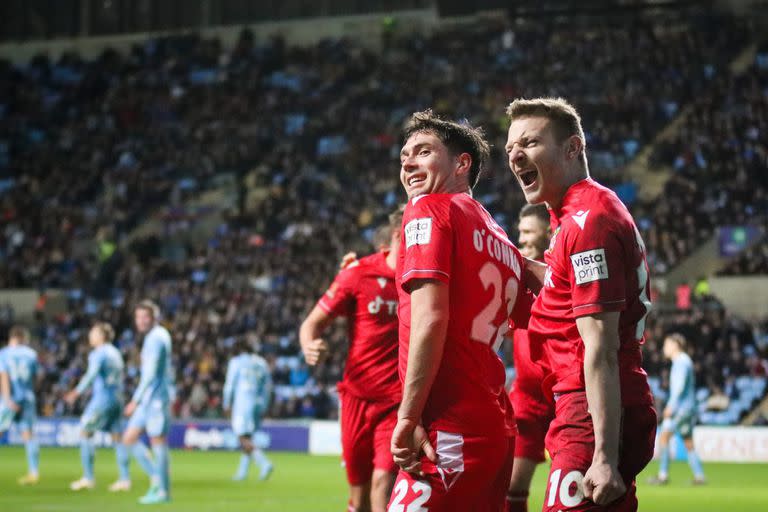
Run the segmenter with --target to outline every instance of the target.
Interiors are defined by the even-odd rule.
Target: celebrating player
[[[152,477],[150,489],[140,500],[140,504],[154,504],[170,501],[169,462],[169,452],[166,438],[170,424],[170,399],[172,382],[171,353],[171,337],[169,332],[159,324],[159,308],[154,302],[146,300],[139,303],[134,310],[134,318],[137,331],[144,336],[143,346],[141,352],[141,372],[140,381],[131,400],[124,409],[125,415],[130,417],[128,424],[123,436],[123,444],[133,447],[133,454],[139,463]],[[149,437],[154,455],[154,462],[150,462],[148,450],[139,437],[144,430]]]
[[[262,418],[268,406],[272,390],[272,379],[268,363],[261,357],[253,352],[253,348],[245,340],[237,341],[235,349],[237,355],[231,359],[228,365],[223,393],[223,408],[231,413],[232,429],[239,440],[242,453],[238,470],[233,479],[239,481],[247,478],[252,460],[260,469],[260,480],[266,480],[273,470],[273,465],[255,441],[254,437],[260,427]]]
[[[645,318],[650,308],[648,270],[643,242],[629,212],[614,193],[589,178],[583,129],[577,111],[563,99],[515,100],[506,110],[511,121],[506,146],[509,165],[530,204],[546,203],[550,210],[554,232],[545,259],[548,267],[543,287],[532,308],[528,332],[533,344],[543,342],[552,374],[544,383],[556,399],[556,413],[547,436],[547,447],[553,458],[544,510],[637,510],[635,478],[653,456],[656,417],[646,375],[640,366]]]
[[[542,393],[541,384],[546,374],[541,357],[532,357],[527,331],[523,328],[516,328],[513,332],[513,356],[516,373],[510,396],[513,406],[518,432],[515,442],[514,463],[507,496],[507,512],[527,512],[527,503],[531,482],[537,465],[545,460],[544,449],[545,436],[554,413],[552,405]],[[550,239],[549,213],[543,205],[525,205],[519,215],[518,229],[519,233],[518,248],[524,257],[542,262]]]
[[[409,198],[404,214],[400,256],[397,269],[399,300],[400,377],[403,382],[403,398],[391,444],[393,456],[400,467],[388,510],[473,511],[502,511],[513,464],[515,425],[506,391],[504,366],[496,352],[508,329],[508,318],[520,308],[514,307],[525,290],[521,285],[523,258],[502,229],[471,194],[489,154],[489,146],[478,128],[441,119],[428,111],[413,114],[407,126],[401,156],[400,178]]]
[[[664,485],[668,483],[669,479],[668,473],[670,456],[669,451],[669,443],[672,436],[676,431],[683,438],[687,453],[688,463],[694,475],[693,484],[700,485],[706,483],[703,467],[694,447],[693,438],[693,429],[696,419],[696,392],[693,362],[686,352],[686,340],[681,334],[673,333],[665,338],[663,349],[664,356],[672,362],[670,378],[670,395],[663,413],[663,419],[660,438],[660,469],[657,477],[651,479],[650,483],[658,485]]]
[[[89,354],[87,371],[76,387],[65,395],[65,400],[72,405],[92,384],[93,388],[92,396],[81,417],[81,443],[80,447],[83,476],[69,485],[73,491],[95,488],[94,465],[95,448],[92,441],[92,434],[97,431],[110,432],[114,443],[119,475],[118,481],[109,486],[110,492],[128,491],[131,487],[129,468],[129,456],[126,448],[121,439],[122,423],[123,376],[124,364],[122,356],[119,351],[112,343],[114,331],[109,323],[98,322],[89,330],[88,341],[93,350]]]
[[[357,512],[373,511],[382,512],[386,509],[396,470],[390,451],[390,442],[396,419],[397,404],[400,400],[400,384],[397,373],[397,292],[395,286],[395,268],[399,248],[402,211],[391,214],[385,245],[380,252],[360,259],[342,270],[303,323],[300,330],[300,339],[305,358],[309,365],[315,365],[327,355],[329,347],[320,335],[336,316],[348,316],[350,346],[343,378],[338,388],[341,405],[341,422],[343,457],[350,489],[349,510]]]
[[[34,389],[38,369],[37,352],[28,346],[30,337],[29,332],[25,327],[15,326],[10,329],[8,345],[0,351],[0,413],[0,434],[8,430],[12,422],[19,427],[24,442],[28,465],[28,473],[17,480],[20,485],[33,485],[39,483],[39,445],[34,436],[34,425],[36,421],[36,401]]]

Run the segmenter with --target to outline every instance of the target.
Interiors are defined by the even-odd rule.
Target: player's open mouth
[[[527,188],[532,185],[537,181],[538,171],[534,170],[527,170],[522,172],[518,174],[518,177],[525,188]]]
[[[418,185],[424,182],[426,178],[423,176],[414,176],[409,178],[408,177],[407,183],[409,187],[416,185]]]

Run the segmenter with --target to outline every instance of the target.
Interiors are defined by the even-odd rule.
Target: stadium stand
[[[726,177],[736,169],[742,177],[730,184],[736,197],[760,169],[755,156],[764,154],[759,137],[707,173],[699,171],[700,158],[716,163],[733,152],[728,137],[747,127],[743,102],[719,115],[720,98],[743,97],[759,102],[763,74],[758,65],[743,79],[730,78],[726,65],[750,39],[751,31],[735,22],[697,20],[674,27],[635,21],[626,26],[561,26],[542,29],[485,21],[473,27],[452,28],[429,37],[411,36],[377,53],[351,40],[326,40],[307,48],[290,47],[278,38],[258,43],[245,31],[234,49],[197,36],[150,39],[127,55],[109,51],[90,63],[70,54],[55,63],[41,57],[22,67],[0,64],[0,167],[9,176],[0,182],[3,228],[0,232],[0,287],[57,287],[67,290],[68,310],[52,318],[39,314],[32,329],[40,344],[46,376],[41,407],[44,415],[73,414],[60,397],[85,370],[85,330],[96,317],[114,324],[129,367],[129,388],[137,378],[138,353],[131,325],[131,306],[146,295],[160,302],[173,335],[178,389],[175,413],[183,417],[219,417],[224,358],[237,337],[257,341],[273,369],[276,385],[272,417],[335,417],[334,384],[342,374],[343,350],[311,374],[299,357],[296,335],[299,320],[329,283],[341,255],[351,248],[366,253],[365,240],[402,198],[394,170],[400,125],[407,113],[430,106],[447,116],[469,118],[485,127],[495,148],[491,172],[477,191],[482,201],[510,230],[523,200],[504,162],[505,102],[518,95],[565,95],[583,111],[594,175],[617,188],[624,201],[632,205],[638,184],[625,182],[621,170],[685,104],[693,101],[699,114],[667,152],[680,166],[655,212],[641,218],[655,271],[661,274],[698,241],[688,230],[707,234],[725,211],[704,209],[706,223],[695,226],[675,199],[692,186],[707,204],[716,204]],[[729,397],[728,422],[741,416],[741,407],[766,391],[741,379],[765,362],[765,346],[750,329],[719,309],[717,314],[697,305],[691,311],[657,315],[649,324],[648,367],[660,396],[664,395],[665,367],[659,360],[660,335],[677,325],[694,326],[705,316],[712,325],[694,334],[699,378],[707,393],[719,385]],[[216,186],[217,173],[233,173],[241,193],[214,231],[203,236],[181,236],[196,220],[184,215],[186,200]],[[132,230],[160,214],[162,231],[132,241]],[[716,133],[722,115],[730,115],[734,133]],[[761,205],[745,203],[732,215],[745,217]],[[721,144],[698,149],[710,131]],[[337,325],[330,339],[343,344],[344,329]],[[582,73],[582,58],[590,57],[590,73]],[[414,82],[424,94],[414,95]]]

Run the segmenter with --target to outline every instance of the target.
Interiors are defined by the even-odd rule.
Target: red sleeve
[[[518,296],[509,319],[509,326],[510,330],[519,329],[527,329],[531,310],[535,297],[531,291],[520,284]]]
[[[354,267],[349,267],[338,274],[328,289],[318,302],[317,305],[319,307],[329,315],[333,317],[344,316],[348,316],[352,314],[354,306],[354,294],[350,283]]]
[[[410,282],[417,279],[433,279],[448,282],[451,271],[451,263],[453,240],[449,216],[450,207],[449,196],[422,196],[408,202],[404,213],[402,234],[404,253],[401,280],[402,285],[405,290]]]
[[[583,228],[574,229],[575,236],[569,244],[566,264],[571,285],[573,314],[576,318],[602,312],[621,311],[626,308],[626,279],[624,264],[628,256],[621,241],[620,227],[605,217],[596,216],[589,219]]]

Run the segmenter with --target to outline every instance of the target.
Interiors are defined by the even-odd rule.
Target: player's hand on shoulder
[[[305,359],[308,365],[313,366],[319,364],[325,360],[329,351],[329,347],[326,341],[320,337],[311,341],[302,347]]]
[[[623,496],[627,491],[626,486],[616,466],[606,463],[593,462],[583,478],[583,489],[585,498],[589,499],[599,505],[605,505],[610,503]]]
[[[410,473],[419,474],[424,474],[421,470],[421,458],[422,452],[430,461],[437,462],[437,457],[436,453],[429,440],[428,435],[423,426],[412,420],[408,419],[399,419],[393,432],[391,443],[391,452],[395,463],[403,470]]]
[[[347,268],[357,260],[357,254],[354,252],[348,252],[342,257],[342,261],[340,263],[339,268],[342,270]]]
[[[8,408],[12,411],[17,413],[20,409],[20,407],[16,402],[11,399],[9,399],[7,403]]]

